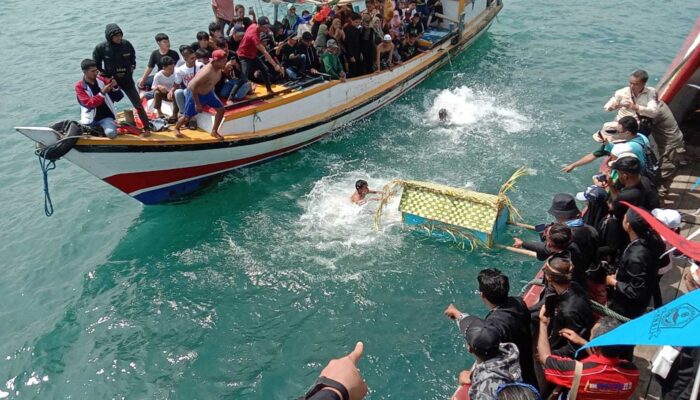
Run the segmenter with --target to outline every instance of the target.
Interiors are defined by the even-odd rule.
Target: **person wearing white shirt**
[[[197,61],[195,52],[190,48],[182,49],[182,53],[185,63],[175,69],[174,80],[175,88],[174,92],[175,106],[178,111],[184,109],[185,103],[185,90],[197,72],[205,66],[201,62]],[[177,117],[177,115],[174,111],[173,117]]]

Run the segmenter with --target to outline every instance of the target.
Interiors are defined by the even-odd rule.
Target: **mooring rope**
[[[44,210],[46,216],[50,216],[54,213],[54,209],[50,195],[48,181],[48,172],[56,168],[54,160],[48,160],[44,157],[46,149],[42,149],[44,150],[37,149],[35,153],[38,156],[40,168],[41,168],[43,179],[44,203]]]

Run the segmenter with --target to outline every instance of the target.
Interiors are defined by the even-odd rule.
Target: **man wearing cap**
[[[229,50],[235,57],[238,57],[236,53],[244,36],[246,29],[243,24],[235,24],[231,30],[231,34],[228,38]]]
[[[376,71],[380,71],[383,69],[387,69],[391,70],[393,66],[393,62],[392,58],[394,50],[394,45],[392,41],[391,35],[385,34],[382,41],[376,48],[376,54],[375,56],[376,60],[375,67]]]
[[[576,270],[574,273],[574,280],[585,286],[585,273],[593,264],[598,262],[598,235],[596,229],[584,223],[577,205],[574,196],[564,193],[559,193],[554,195],[551,206],[547,212],[555,218],[557,222],[567,225],[572,231],[572,242],[579,251],[578,255],[572,254]],[[546,257],[550,254],[546,247],[546,243],[538,242],[526,242],[516,238],[514,246],[519,247],[538,252]]]
[[[615,145],[623,143],[627,143],[630,147],[632,152],[644,163],[645,159],[645,155],[644,148],[649,146],[649,140],[643,135],[638,133],[638,123],[633,117],[627,116],[622,118],[618,121],[614,133],[600,131],[593,135],[594,140],[601,143],[601,147],[597,150],[584,156],[580,159],[562,168],[562,171],[569,173],[576,168],[590,163],[600,157],[609,156]]]
[[[498,343],[505,343],[509,342],[515,344],[519,353],[519,362],[523,380],[527,383],[537,385],[533,362],[532,349],[532,336],[530,328],[531,321],[530,312],[521,297],[508,296],[509,292],[509,280],[507,276],[497,269],[485,269],[480,271],[477,278],[480,297],[489,310],[483,321],[484,325],[492,329],[498,336]],[[451,303],[443,313],[454,321],[463,314]]]
[[[314,40],[312,34],[309,32],[303,32],[300,42],[296,46],[296,53],[304,59],[304,65],[300,67],[298,73],[302,77],[308,74],[317,75],[321,67],[320,60],[314,44]]]
[[[652,210],[660,207],[660,199],[650,180],[646,177],[641,175],[641,164],[639,159],[629,156],[616,159],[611,165],[612,171],[617,173],[617,179],[613,186],[614,190],[619,191],[614,197],[613,212],[621,216],[628,208],[619,202],[625,200],[631,204],[639,206],[648,210]]]
[[[187,123],[194,116],[203,111],[203,106],[208,106],[216,110],[211,136],[219,140],[225,139],[218,132],[219,126],[223,118],[224,109],[223,105],[214,91],[214,88],[221,78],[223,69],[227,61],[227,56],[225,51],[218,49],[212,53],[211,62],[204,66],[194,77],[190,82],[185,92],[185,107],[183,113],[183,117],[179,119],[174,128],[175,133],[177,137],[181,138],[186,137],[180,132],[180,128]]]
[[[284,70],[267,51],[260,38],[261,33],[270,33],[270,23],[268,17],[262,16],[258,19],[257,24],[252,24],[247,28],[239,46],[237,50],[237,55],[240,61],[241,67],[241,74],[240,78],[230,93],[234,94],[249,80],[251,71],[255,68],[261,71],[268,93],[273,93],[267,68],[259,57],[258,52],[262,54],[278,73],[283,74]]]
[[[324,51],[321,57],[323,68],[325,73],[331,76],[332,79],[339,79],[344,82],[346,75],[339,57],[339,47],[335,39],[329,39],[326,44],[326,51]]]
[[[477,317],[464,314],[457,315],[447,315],[456,321],[466,341],[468,351],[476,357],[476,363],[471,371],[461,371],[459,379],[460,385],[469,385],[469,400],[494,400],[496,393],[496,389],[501,385],[521,381],[521,372],[518,360],[519,356],[517,347],[512,343],[499,343],[499,334]]]

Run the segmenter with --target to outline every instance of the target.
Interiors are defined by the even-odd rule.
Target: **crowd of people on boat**
[[[115,138],[120,131],[117,125],[114,104],[126,95],[141,121],[150,121],[142,99],[153,99],[152,107],[157,118],[175,126],[176,137],[184,137],[180,130],[186,123],[191,128],[195,128],[192,118],[206,106],[217,110],[212,137],[223,139],[217,129],[222,118],[225,104],[238,102],[254,92],[257,84],[265,85],[268,95],[274,95],[272,84],[283,84],[310,79],[343,80],[381,71],[411,59],[427,49],[429,42],[420,41],[429,26],[441,23],[442,0],[367,0],[364,10],[354,9],[352,3],[316,6],[313,14],[306,10],[297,15],[295,3],[288,3],[287,15],[273,23],[265,16],[257,17],[252,7],[246,12],[245,7],[230,0],[212,0],[215,19],[206,29],[195,34],[192,43],[183,44],[173,51],[168,34],[159,33],[154,36],[157,48],[152,51],[140,78],[134,81],[132,76],[136,69],[136,51],[117,24],[107,24],[105,31],[105,41],[95,47],[91,59],[85,59],[81,64],[83,78],[74,86],[81,109],[81,122],[110,138]],[[155,127],[149,122],[143,123],[143,130],[133,129],[136,125],[129,114],[124,130],[147,137]],[[164,112],[162,106],[165,101],[172,103],[171,112]],[[196,80],[202,74],[208,75]]]
[[[514,239],[513,247],[531,251],[542,261],[543,289],[537,304],[526,304],[521,297],[510,296],[509,276],[495,268],[483,269],[476,278],[480,296],[489,311],[484,319],[461,311],[451,304],[444,310],[445,315],[456,322],[470,352],[476,360],[472,369],[461,372],[457,381],[464,387],[461,399],[484,400],[517,398],[534,400],[548,397],[590,399],[629,399],[639,386],[640,368],[634,363],[633,346],[617,345],[580,349],[591,340],[616,328],[624,321],[637,318],[663,305],[659,280],[675,266],[690,263],[682,283],[688,291],[700,289],[700,270],[696,264],[668,245],[631,205],[649,211],[659,223],[679,234],[683,219],[677,210],[662,208],[662,202],[681,163],[684,150],[683,135],[667,105],[658,99],[655,89],[647,86],[648,74],[641,69],[630,74],[628,86],[616,91],[604,107],[604,111],[617,111],[616,118],[593,135],[592,152],[562,169],[566,173],[605,156],[599,172],[592,177],[592,184],[577,194],[559,193],[554,195],[548,210],[554,221],[535,227],[540,240]],[[682,347],[669,362],[671,367],[654,375],[661,386],[661,400],[690,400],[691,386],[700,362],[700,349]],[[338,375],[350,389],[350,397],[307,397],[315,399],[360,399],[368,389],[353,364],[344,357],[345,375]],[[360,204],[379,192],[370,190],[367,181],[358,180],[351,201]],[[356,360],[363,347],[359,345],[349,358]],[[653,362],[663,362],[667,355],[659,355]],[[324,369],[322,376],[335,380]],[[327,390],[332,393],[336,388],[332,385]]]

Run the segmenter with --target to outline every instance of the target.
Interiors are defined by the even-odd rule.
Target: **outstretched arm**
[[[563,168],[562,169],[563,172],[569,173],[574,170],[574,169],[592,162],[597,158],[593,153],[589,153],[578,160],[568,165]]]

